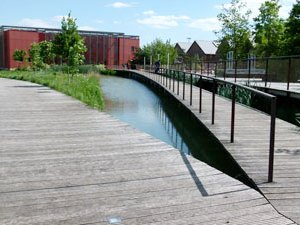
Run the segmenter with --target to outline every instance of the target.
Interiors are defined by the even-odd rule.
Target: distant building
[[[195,57],[197,56],[204,61],[213,61],[217,60],[217,48],[216,44],[212,41],[206,41],[201,40],[197,41],[194,41],[188,50],[186,54],[189,56]]]
[[[190,47],[191,47],[192,43],[190,42],[178,42],[177,44],[176,42],[175,48],[177,51],[179,55],[186,54]]]
[[[120,66],[126,63],[134,58],[134,54],[137,48],[139,48],[139,36],[126,35],[123,33],[108,32],[88,31],[81,31],[80,29],[79,33],[84,39],[88,50],[85,55],[86,60],[85,64],[104,64],[109,67]],[[29,50],[32,43],[47,40],[53,40],[57,33],[62,31],[59,29],[40,28],[28,27],[5,26],[0,26],[0,68],[12,69],[18,67],[18,63],[13,60],[13,52],[17,49]]]

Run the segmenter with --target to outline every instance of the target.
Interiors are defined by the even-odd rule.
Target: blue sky
[[[32,26],[37,27],[60,28],[60,22],[63,16],[67,15],[71,10],[72,16],[77,18],[78,29],[117,32],[123,32],[128,35],[140,35],[141,45],[149,43],[156,38],[160,38],[164,41],[170,39],[172,44],[173,43],[191,40],[215,40],[216,37],[213,31],[219,29],[219,24],[216,18],[217,14],[221,12],[222,6],[228,4],[231,0],[153,0],[147,1],[135,0],[131,1],[115,0],[45,0],[28,0],[24,1],[0,0],[1,11],[0,16],[0,25]],[[280,0],[281,8],[280,15],[285,19],[296,0]],[[257,15],[258,9],[261,4],[265,0],[244,0],[252,11],[253,17]]]

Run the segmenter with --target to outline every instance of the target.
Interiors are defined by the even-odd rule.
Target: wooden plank
[[[46,93],[39,91],[45,87],[25,82],[0,79],[0,164],[0,224],[109,224],[109,219],[114,217],[121,218],[123,224],[171,223],[178,224],[203,224],[214,221],[218,223],[235,219],[236,222],[251,220],[262,224],[263,219],[258,220],[258,212],[267,221],[291,221],[278,213],[261,194],[238,181],[189,156],[182,155],[174,148],[117,120],[106,114],[92,109],[69,97],[48,89]]]
[[[199,115],[199,88],[194,86],[192,90],[193,94],[192,98],[193,106],[190,105],[190,85],[185,83],[185,98],[183,101],[183,82],[179,82],[179,95],[177,95],[177,82],[176,80],[175,90],[159,83],[159,79],[155,75],[139,71],[134,72],[153,80],[159,85],[163,86],[166,90],[189,109],[220,141],[245,171],[256,183],[262,192],[266,194],[266,197],[270,196],[270,203],[277,192],[276,199],[286,199],[286,195],[291,200],[296,197],[297,201],[300,188],[300,128],[276,118],[275,160],[274,175],[274,186],[266,184],[268,177],[268,163],[270,127],[270,116],[266,114],[240,104],[236,104],[235,136],[235,142],[230,144],[231,101],[220,96],[216,96],[215,119],[215,124],[211,125],[212,101],[212,94],[202,89],[202,113]],[[289,213],[286,207],[273,203],[278,211],[291,218],[300,224],[299,218],[296,214],[300,215],[300,208],[292,209],[293,203],[290,207],[292,211],[298,213]],[[288,191],[283,195],[282,187],[289,191],[291,187],[297,192],[295,193]]]

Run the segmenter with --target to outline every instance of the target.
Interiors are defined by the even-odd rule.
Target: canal
[[[105,111],[114,117],[131,125],[136,128],[153,136],[178,149],[186,154],[190,154],[194,157],[210,165],[235,178],[252,187],[256,187],[253,183],[231,156],[219,141],[195,118],[178,102],[158,89],[150,85],[146,85],[135,80],[116,76],[101,76],[101,84],[105,100]]]

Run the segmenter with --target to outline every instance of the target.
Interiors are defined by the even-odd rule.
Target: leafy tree
[[[150,59],[152,56],[152,62],[156,61],[159,57],[161,64],[167,64],[168,55],[169,53],[169,64],[173,64],[177,56],[177,52],[173,45],[170,44],[170,40],[168,40],[164,43],[161,39],[155,39],[154,41],[149,44],[146,45],[142,48],[138,49],[135,55],[135,62],[141,64],[143,63],[144,57],[146,57],[146,62],[150,64]]]
[[[61,24],[62,32],[55,36],[53,43],[53,49],[55,54],[60,57],[64,62],[68,64],[69,72],[73,75],[78,72],[79,65],[83,64],[85,59],[84,54],[87,50],[83,39],[78,32],[76,23],[76,19],[72,18],[70,12],[67,18],[63,17]]]
[[[254,20],[255,23],[254,40],[256,44],[255,48],[256,52],[259,56],[268,57],[280,54],[282,44],[282,40],[284,31],[284,24],[283,20],[279,18],[279,12],[280,6],[278,0],[270,0],[265,2],[261,5],[259,9],[260,13]]]
[[[252,45],[250,39],[250,31],[249,16],[252,12],[250,10],[246,10],[246,4],[239,0],[232,0],[229,6],[223,6],[223,12],[217,15],[218,20],[222,23],[221,30],[215,33],[220,36],[219,39],[220,44],[224,40],[226,40],[230,48],[229,50],[234,52],[234,58],[240,58],[247,57],[248,53],[252,49]]]
[[[55,55],[53,51],[53,43],[50,41],[41,41],[43,42],[39,42],[40,51],[40,55],[41,59],[44,63],[48,64],[48,65],[53,63],[54,61]]]
[[[286,24],[285,37],[286,37],[285,42],[285,49],[284,53],[290,55],[299,55],[300,53],[300,1],[298,0],[297,0],[296,4],[294,4]]]
[[[16,49],[13,54],[13,59],[18,62],[21,63],[21,62],[25,62],[26,60],[26,52],[27,51],[23,50]]]
[[[44,64],[40,55],[40,47],[39,43],[33,43],[31,46],[30,51],[29,49],[30,60],[32,64],[32,68],[33,70],[37,70],[44,69],[45,67],[45,62]]]
[[[221,41],[219,41],[217,52],[216,54],[221,58],[219,59],[226,60],[227,56],[227,54],[230,50],[231,52],[231,48],[228,42],[224,37]]]

